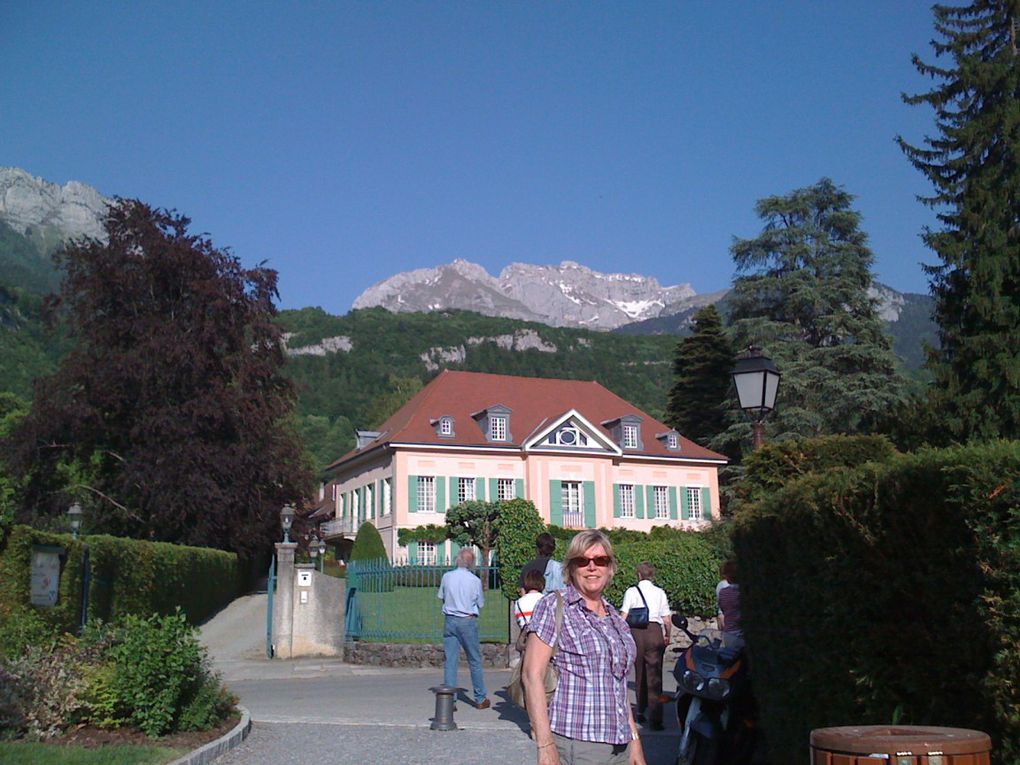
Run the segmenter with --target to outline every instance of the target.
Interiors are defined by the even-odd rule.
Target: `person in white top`
[[[635,661],[636,716],[637,722],[644,722],[646,709],[651,730],[663,730],[663,710],[661,700],[663,659],[666,646],[670,640],[671,623],[668,617],[672,614],[665,591],[653,584],[655,568],[646,560],[637,566],[638,584],[627,589],[621,607],[621,615],[625,620],[632,609],[648,607],[648,624],[643,627],[631,626],[631,633],[637,646],[637,655]]]
[[[545,579],[539,571],[533,569],[526,572],[524,576],[524,585],[521,589],[522,593],[521,597],[516,601],[513,612],[522,630],[530,621],[535,604],[542,598],[546,584]]]

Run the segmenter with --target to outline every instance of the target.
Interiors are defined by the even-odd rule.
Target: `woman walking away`
[[[660,698],[662,691],[662,674],[664,653],[670,638],[671,623],[669,617],[671,613],[665,591],[653,584],[656,569],[648,562],[642,562],[637,567],[638,583],[626,591],[621,606],[621,616],[630,623],[627,616],[633,609],[644,608],[648,610],[644,626],[630,625],[631,633],[637,648],[637,655],[635,663],[635,681],[637,721],[644,722],[647,708],[650,729],[663,730],[663,710]]]
[[[546,585],[544,576],[538,570],[532,569],[525,573],[523,579],[524,585],[521,589],[521,596],[515,603],[513,612],[521,631],[516,644],[517,652],[523,657],[527,635],[526,626],[532,619],[534,607],[541,599]]]
[[[637,652],[629,627],[603,595],[618,568],[612,546],[606,535],[596,530],[584,530],[573,537],[566,556],[562,622],[558,635],[556,631],[556,592],[545,596],[535,607],[529,630],[522,674],[538,765],[647,765],[628,699],[628,674]],[[555,690],[547,703],[544,688],[544,675],[551,661],[560,676]],[[553,657],[553,642],[558,650]]]

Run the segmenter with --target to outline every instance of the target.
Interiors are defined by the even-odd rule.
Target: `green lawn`
[[[0,761],[5,765],[162,765],[184,756],[190,750],[153,746],[119,745],[108,745],[96,748],[26,742],[0,743]]]
[[[380,593],[359,591],[358,598],[362,622],[362,640],[384,640],[388,642],[428,643],[441,643],[443,630],[442,602],[438,599],[435,587],[398,587],[389,592]],[[482,642],[504,643],[508,641],[508,603],[500,590],[490,590],[485,592],[485,605],[479,617],[479,631]]]

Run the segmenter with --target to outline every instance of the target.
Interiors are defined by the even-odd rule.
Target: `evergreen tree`
[[[691,335],[680,340],[676,348],[673,367],[676,380],[670,392],[667,407],[666,422],[685,436],[704,445],[726,428],[725,412],[729,402],[727,395],[735,354],[719,313],[713,304],[700,309],[692,318],[694,329]]]
[[[66,273],[59,300],[74,344],[54,374],[38,382],[30,410],[3,442],[9,474],[24,476],[20,520],[63,514],[71,497],[83,501],[91,530],[141,538],[223,548],[250,555],[266,548],[277,535],[279,508],[309,495],[310,479],[301,445],[289,422],[294,402],[293,386],[282,374],[284,357],[275,318],[276,272],[264,268],[244,269],[236,257],[215,248],[207,238],[188,234],[188,219],[131,200],[112,205],[106,223],[108,244],[83,239],[59,256]]]
[[[903,399],[904,385],[874,300],[870,295],[873,258],[860,224],[860,215],[850,207],[854,197],[825,177],[815,185],[760,200],[755,208],[765,227],[755,239],[736,239],[731,249],[738,273],[730,298],[731,320],[737,347],[757,345],[773,358],[783,375],[776,410],[766,423],[774,437],[872,432],[887,410]],[[732,440],[736,434],[745,437],[751,430],[739,413],[732,416],[733,429],[714,444]]]
[[[949,60],[942,66],[925,63],[916,54],[912,60],[919,71],[939,82],[930,92],[904,98],[909,105],[928,104],[935,111],[937,135],[926,139],[924,148],[897,139],[911,162],[929,178],[936,192],[922,200],[936,211],[941,227],[924,231],[924,240],[942,262],[929,268],[941,349],[930,354],[929,365],[935,376],[934,392],[951,435],[961,439],[997,437],[1020,438],[1020,166],[1020,63],[1017,41],[1020,7],[1018,0],[977,0],[964,7],[934,6],[935,28],[942,40],[933,42],[935,57]]]

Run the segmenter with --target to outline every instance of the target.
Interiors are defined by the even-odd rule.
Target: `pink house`
[[[444,525],[446,509],[466,500],[500,500],[520,497],[531,500],[548,523],[570,528],[616,527],[647,531],[660,524],[692,529],[707,526],[718,513],[718,470],[728,459],[689,440],[596,382],[531,378],[444,370],[375,432],[358,431],[358,447],[327,467],[326,500],[333,505],[333,520],[321,525],[329,539],[351,538],[364,520],[378,527],[391,560],[407,559],[417,563],[448,562],[457,553],[452,543],[416,543],[405,549],[396,542],[398,529],[430,524]]]

